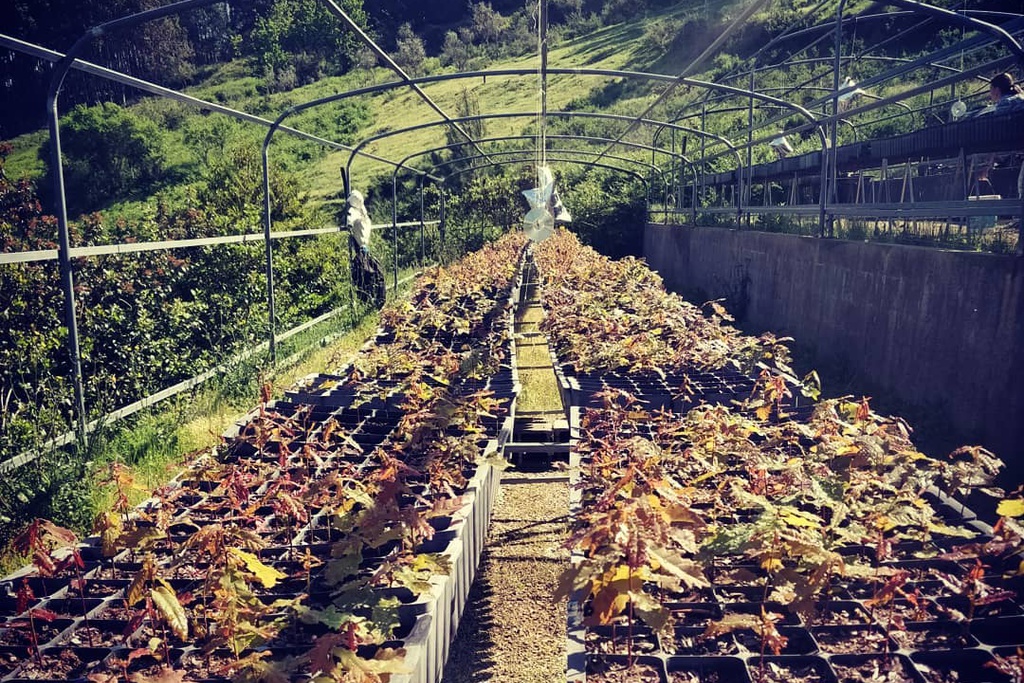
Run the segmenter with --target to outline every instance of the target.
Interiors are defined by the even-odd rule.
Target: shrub
[[[163,134],[154,122],[108,101],[95,107],[77,106],[61,122],[61,146],[64,163],[65,191],[68,211],[71,216],[95,210],[115,200],[150,187],[159,177],[164,168]],[[41,148],[40,157],[47,165],[51,174],[51,147],[48,141]]]

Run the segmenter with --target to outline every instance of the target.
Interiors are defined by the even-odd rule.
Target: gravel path
[[[496,500],[487,544],[482,555],[481,564],[443,674],[443,683],[466,683],[486,681],[501,683],[547,683],[566,679],[566,603],[553,597],[561,572],[568,563],[569,553],[564,547],[568,532],[568,485],[562,471],[521,471],[505,470],[502,487]],[[534,366],[534,370],[520,369],[522,391],[517,402],[518,410],[561,410],[561,401],[549,354],[542,337],[530,337],[532,356],[523,366]],[[533,298],[517,312],[516,333],[535,330],[544,312]],[[546,362],[549,368],[535,368]]]
[[[496,502],[487,545],[482,556],[481,565],[443,675],[444,683],[491,681],[502,683],[535,683],[557,681],[565,677],[566,613],[565,601],[554,602],[553,595],[558,577],[568,560],[568,551],[562,548],[567,535],[568,491],[567,483],[504,484]],[[519,473],[507,471],[507,477],[517,477]]]

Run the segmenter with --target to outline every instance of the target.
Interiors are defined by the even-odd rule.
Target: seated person
[[[1024,95],[1019,84],[1014,83],[1013,78],[1009,73],[1002,73],[990,80],[989,98],[994,104],[991,113],[1002,113],[1020,111],[1024,111]]]
[[[1007,73],[1002,73],[991,79],[989,86],[989,98],[992,104],[978,112],[977,116],[992,114],[1017,113],[1024,113],[1024,93],[1019,84],[1015,83],[1011,74]],[[988,156],[978,171],[977,182],[988,182],[988,175],[996,160],[996,154]],[[1024,165],[1022,165],[1021,173],[1018,179],[1018,197],[1024,193]]]

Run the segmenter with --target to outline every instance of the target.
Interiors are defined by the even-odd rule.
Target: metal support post
[[[746,156],[746,169],[738,169],[741,190],[740,194],[741,202],[747,205],[752,205],[753,166],[752,162],[753,128],[754,98],[755,79],[757,60],[756,55],[752,61],[749,77],[748,120],[748,128]],[[747,227],[749,230],[751,223],[751,217],[749,211],[746,218]]]
[[[419,265],[422,269],[425,261],[425,237],[424,232],[425,228],[424,221],[424,196],[423,179],[421,175],[419,182],[419,198],[420,220],[419,234],[420,236],[420,254]]]
[[[826,229],[825,205],[830,201],[834,201],[836,195],[837,175],[837,136],[839,116],[839,97],[842,43],[842,18],[845,6],[847,0],[840,0],[836,12],[836,21],[834,39],[832,113],[833,117],[829,124],[829,146],[827,150],[823,150],[821,168],[823,191],[819,221],[819,234],[824,237]],[[829,236],[834,236],[830,220],[827,228]]]
[[[398,253],[399,247],[397,221],[397,177],[398,167],[393,174],[392,185],[392,213],[393,245],[394,287],[397,293],[399,262]]]
[[[79,440],[84,447],[88,445],[86,430],[87,418],[84,399],[84,382],[81,361],[74,290],[73,268],[70,257],[70,241],[61,154],[58,106],[59,81],[56,85],[51,81],[51,91],[48,100],[50,143],[51,147],[51,162],[54,178],[54,195],[58,224],[58,252],[60,276],[64,299],[64,320],[67,331],[67,339],[69,360],[72,366],[72,376],[77,423],[75,427]],[[67,68],[71,68],[69,58],[61,61],[68,61]]]
[[[707,168],[706,163],[706,137],[702,135],[701,140],[701,170],[700,193],[700,202],[702,207],[706,202],[706,172]],[[706,134],[706,99],[703,99],[701,109],[701,132]]]
[[[276,316],[274,290],[273,263],[273,252],[271,236],[272,222],[269,177],[269,159],[268,146],[263,146],[262,151],[263,180],[265,268],[267,287],[268,321],[268,332],[269,354],[271,364],[276,363]]]
[[[440,256],[439,260],[443,262],[444,256],[444,251],[446,240],[446,231],[447,227],[446,220],[446,194],[444,184],[439,184],[440,196],[440,213],[439,220]]]

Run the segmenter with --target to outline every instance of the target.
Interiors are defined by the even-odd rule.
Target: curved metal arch
[[[412,159],[432,153],[466,146],[465,141],[421,150],[407,156],[401,160],[395,170],[395,174],[403,168],[413,169],[405,165]],[[602,143],[609,142],[609,138],[575,135],[560,135],[548,135],[546,139],[563,140],[569,140],[581,142]],[[628,147],[661,153],[671,157],[689,161],[684,155],[640,143],[623,143]],[[479,142],[503,142],[515,140],[530,140],[538,138],[540,134],[523,134],[519,135],[499,136],[487,138],[480,138]]]
[[[70,256],[70,240],[60,138],[59,107],[59,93],[65,79],[77,57],[92,41],[111,30],[134,25],[180,12],[195,7],[211,4],[216,0],[183,0],[166,6],[147,10],[99,24],[84,32],[72,45],[55,66],[48,87],[46,100],[51,151],[51,162],[55,194],[54,199],[58,225],[58,254],[60,275],[65,301],[64,311],[68,340],[68,352],[72,366],[75,407],[79,419],[76,428],[79,441],[87,445],[87,416],[84,398],[84,383],[77,327],[77,316],[74,295],[74,279]]]
[[[617,161],[633,163],[645,167],[653,173],[656,172],[665,182],[665,170],[655,164],[628,157],[613,155],[606,155],[606,157]],[[486,157],[486,155],[473,155],[469,156],[448,160],[431,165],[432,170],[443,168],[461,162],[469,162]],[[595,151],[564,148],[549,148],[547,153],[558,154],[598,155]],[[489,156],[497,157],[518,154],[535,154],[537,150],[529,149],[515,149],[490,152]],[[466,170],[485,170],[487,165],[478,165]]]
[[[903,64],[918,62],[921,68],[932,68],[959,73],[963,71],[953,66],[930,62],[922,62],[910,58],[879,55],[849,55],[841,58],[843,62],[871,61],[886,62],[892,62]],[[754,69],[754,73],[763,73],[778,70],[786,67],[810,64],[831,63],[835,60],[831,57],[821,57],[819,58],[808,58],[788,61],[761,66]],[[730,76],[723,76],[722,80],[737,78],[749,75],[750,70]],[[818,77],[824,77],[827,73],[823,73]]]
[[[70,240],[61,147],[59,115],[59,98],[60,90],[70,70],[75,67],[79,56],[86,47],[96,39],[114,30],[127,28],[157,19],[213,4],[221,0],[181,0],[170,4],[137,12],[95,25],[87,29],[56,62],[47,89],[46,103],[51,151],[55,209],[58,226],[58,259],[62,289],[64,293],[64,319],[68,342],[68,354],[72,369],[75,410],[78,418],[75,430],[81,444],[87,445],[87,416],[84,397],[84,381],[78,335],[76,306],[74,298],[74,278],[70,256]],[[270,238],[265,235],[267,254],[269,341],[272,356],[275,343],[273,312],[273,288]],[[336,147],[341,144],[288,128],[289,133],[298,135],[327,146]],[[157,94],[166,95],[166,90],[135,78],[132,85],[140,85],[149,90],[160,89]],[[320,0],[342,18],[348,19],[332,0]],[[88,70],[105,77],[118,73],[96,67]],[[258,118],[245,115],[221,108],[222,112],[252,120]],[[95,67],[82,61],[78,66]],[[132,78],[121,74],[123,81]]]
[[[635,171],[611,165],[602,164],[598,162],[585,162],[581,160],[573,159],[548,159],[551,161],[576,164],[601,168],[629,175],[644,183],[645,187],[649,187],[649,180],[639,173]],[[494,162],[492,166],[501,166],[517,164],[526,164],[535,163],[536,159],[532,159],[509,160]],[[478,169],[464,169],[443,177],[441,182],[445,182],[449,180],[472,170],[480,170]]]
[[[812,124],[817,124],[818,120],[813,113],[801,106],[778,98],[736,87],[691,78],[637,71],[576,67],[572,68],[548,68],[548,74],[635,79],[675,83],[700,89],[725,92],[749,97],[781,106],[801,115]],[[494,69],[425,76],[408,81],[392,82],[359,88],[323,97],[290,107],[279,115],[267,136],[267,140],[272,139],[274,132],[288,117],[314,107],[358,96],[376,94],[414,84],[419,85],[466,79],[532,75],[537,71],[532,69]],[[628,117],[633,121],[637,117]]]
[[[665,170],[655,164],[628,157],[613,155],[605,155],[605,157],[625,162],[634,163],[648,168],[652,174],[657,173],[661,179],[666,191],[666,202],[670,183],[666,176]],[[440,162],[431,166],[433,170],[453,164],[463,162],[469,162],[479,158],[485,158],[487,155],[475,155]],[[400,168],[396,168],[393,174],[392,181],[393,197],[392,195],[393,223],[397,223],[397,175]],[[588,150],[568,149],[548,149],[548,153],[598,156],[598,152]],[[534,154],[536,150],[528,149],[508,150],[490,153],[491,156],[502,156],[512,154]],[[451,148],[466,143],[456,143],[439,149],[426,151],[416,155],[411,155],[402,161],[407,161],[415,156]],[[689,165],[692,173],[697,174],[693,164],[686,156],[680,155],[681,159]],[[486,169],[488,166],[475,166],[465,169],[466,172]],[[554,159],[559,162],[565,159]]]
[[[1016,55],[1019,62],[1024,63],[1024,47],[1007,31],[998,25],[969,16],[966,13],[962,14],[914,0],[878,0],[887,4],[905,8],[916,13],[928,15],[945,20],[950,23],[967,27],[982,32],[990,34]]]
[[[397,175],[404,165],[414,158],[445,150],[463,147],[467,143],[454,143],[421,151],[409,155],[400,161],[393,173],[393,188],[395,187]],[[693,168],[691,161],[684,155],[638,143],[622,143],[624,146],[652,151],[652,153],[659,152],[680,160],[688,164]],[[581,141],[579,142],[602,143],[610,141],[610,139],[590,136],[562,135],[548,135],[546,139]],[[516,136],[504,136],[480,139],[481,142],[496,142],[500,141],[536,139],[537,135],[524,134]],[[668,188],[668,184],[663,171],[653,163],[648,165],[656,169]],[[610,156],[606,154],[602,156]]]
[[[460,162],[471,162],[477,159],[501,157],[509,155],[530,155],[531,160],[536,151],[532,149],[519,149],[491,152],[487,155],[477,155],[444,161],[431,166],[431,170],[436,171],[441,168]],[[667,199],[669,184],[664,171],[656,165],[635,159],[613,155],[606,155],[612,158],[625,162],[634,163],[649,169],[652,175],[656,173],[660,176],[665,189]],[[397,245],[397,179],[398,169],[392,174],[392,213],[393,239]],[[552,154],[592,155],[596,157],[597,152],[586,150],[562,149],[549,149],[547,153]],[[423,176],[419,176],[419,182],[421,225],[423,213],[423,191],[422,184]],[[649,206],[650,198],[650,182],[641,177],[645,184],[646,202]],[[487,169],[493,162],[486,165],[475,166],[463,170],[465,172]],[[571,161],[568,157],[548,157],[549,161],[560,162]],[[602,167],[624,171],[630,170],[602,164]],[[421,232],[421,254],[424,250],[422,230]],[[525,158],[515,160],[524,162],[530,160]],[[397,261],[394,269],[397,274]]]
[[[458,142],[419,151],[406,156],[393,171],[392,178],[392,225],[397,227],[397,177],[399,172],[410,160],[436,152],[464,147],[468,142]],[[663,170],[655,164],[617,156],[615,158],[643,165],[658,173],[665,188],[666,204],[670,185]],[[696,171],[688,158],[684,156],[637,143],[627,143],[631,147],[636,147],[664,153],[687,163],[696,177]],[[480,138],[478,142],[502,142],[512,140],[525,140],[536,139],[538,135],[503,136],[491,138]],[[560,139],[587,142],[605,142],[609,139],[587,136],[555,135],[547,139]],[[487,154],[471,157],[451,160],[432,165],[435,168],[478,158],[487,158]],[[495,156],[507,153],[533,154],[536,150],[511,150],[507,152],[490,152]],[[596,156],[598,153],[587,150],[563,150],[576,154],[590,154]],[[475,166],[464,170],[464,172],[479,170],[487,167]],[[650,184],[647,184],[647,203],[650,201]],[[567,161],[560,157],[557,161]],[[394,238],[397,242],[397,231]]]
[[[815,129],[821,142],[823,154],[827,146],[827,138],[816,117],[804,107],[770,96],[736,87],[684,77],[623,70],[614,70],[580,67],[576,68],[553,68],[548,70],[548,74],[589,76],[615,78],[633,78],[680,84],[692,87],[747,96],[753,99],[778,105],[801,115],[808,120],[807,127]],[[327,96],[291,107],[280,115],[268,133],[264,144],[268,146],[277,127],[289,116],[313,107],[357,96],[380,93],[407,85],[403,82],[393,82],[355,89]],[[418,84],[423,84],[473,78],[532,75],[535,71],[524,69],[500,69],[425,76],[410,81]],[[820,222],[824,223],[824,202],[822,200]],[[607,147],[607,151],[621,143],[621,139]],[[644,117],[634,117],[634,120]]]
[[[914,69],[926,66],[935,66],[935,60],[947,58],[966,48],[971,49],[993,43],[992,37],[976,36],[941,49],[923,57],[905,62],[900,66],[859,82],[858,87],[869,87],[904,74]],[[843,16],[839,13],[836,19],[797,31],[788,37],[792,37],[810,32],[828,29],[834,34],[837,26],[866,19],[881,18],[913,14],[913,12],[901,12],[900,11],[870,15]],[[967,15],[1019,17],[1011,13],[967,10]],[[833,99],[829,96],[811,102],[807,106],[812,108],[826,104]],[[761,123],[760,127],[766,127],[783,119],[780,115]],[[711,98],[710,90],[705,96],[685,108],[697,105]],[[819,74],[799,85],[804,85],[831,72],[831,68],[828,73]],[[855,60],[865,58],[869,56],[862,53],[848,58]],[[831,123],[831,118],[821,118],[819,124]],[[750,74],[747,70],[735,76]],[[806,130],[810,126],[802,126],[799,130]],[[971,72],[967,78],[977,75]],[[891,100],[896,96],[892,96],[884,99]],[[803,51],[808,46],[804,46],[798,53]],[[822,38],[828,37],[828,32]],[[819,39],[810,44],[816,44]]]
[[[367,145],[385,138],[438,126],[443,124],[439,122],[428,122],[383,132],[366,138],[354,147],[346,164],[346,168],[350,173],[356,152],[361,153]],[[642,123],[655,126],[665,126],[671,129],[713,139],[723,144],[736,155],[737,164],[740,160],[737,148],[724,136],[706,132],[692,127],[679,125],[673,122],[664,122],[652,119],[642,119]],[[548,117],[567,118],[590,118],[602,120],[629,121],[635,120],[635,117],[597,112],[556,111],[547,113]],[[497,113],[458,117],[452,119],[459,122],[514,118],[535,118],[537,114],[530,112]]]
[[[960,76],[965,75],[962,80],[967,80],[996,66],[1004,64],[1013,57],[1004,57],[987,63],[929,83],[882,99],[871,104],[859,106],[845,112],[841,116],[849,116],[876,108],[897,100],[905,99],[932,90],[938,90],[952,83],[960,82]],[[865,79],[858,83],[856,87],[865,88],[884,82],[912,70],[922,63],[957,53],[967,44],[972,46],[992,43],[991,38],[975,37],[935,52],[919,60],[911,61],[884,73]],[[842,90],[808,103],[808,107],[818,107],[849,90]],[[841,117],[834,114],[818,119],[818,125],[830,124],[833,119]],[[778,122],[785,117],[777,116],[759,124],[759,129]],[[807,130],[810,126],[803,124],[797,130]],[[761,138],[756,142],[762,142],[767,138]]]
[[[290,116],[314,107],[362,95],[376,94],[402,87],[473,78],[533,75],[536,71],[528,69],[500,69],[425,76],[410,80],[363,87],[323,97],[290,107],[279,115],[265,137],[263,148],[265,190],[269,185],[267,151],[277,129]],[[702,81],[686,77],[642,72],[577,67],[573,68],[552,68],[547,70],[547,74],[587,76],[614,78],[632,78],[665,82],[692,87],[744,95],[754,99],[782,106],[800,114],[808,120],[808,125],[816,130],[822,143],[823,153],[827,146],[827,137],[813,114],[804,107],[767,95],[727,85]],[[609,145],[604,152],[608,152],[617,144],[622,144],[622,134],[618,140]],[[269,211],[265,211],[265,230],[269,230],[270,220]],[[345,173],[345,193],[349,192],[349,175]],[[821,222],[824,222],[824,200],[821,209]],[[634,122],[645,117],[633,117]]]
[[[915,9],[846,16],[842,20],[843,24],[853,23],[904,16],[909,16],[926,14],[926,12]],[[820,23],[800,29],[786,36],[787,40],[801,37],[808,34],[820,31],[831,32],[835,27],[835,19],[830,19]],[[1015,17],[1020,16],[1012,13],[989,10],[964,10],[963,14],[968,16]],[[882,4],[899,4],[894,2],[885,2]]]

